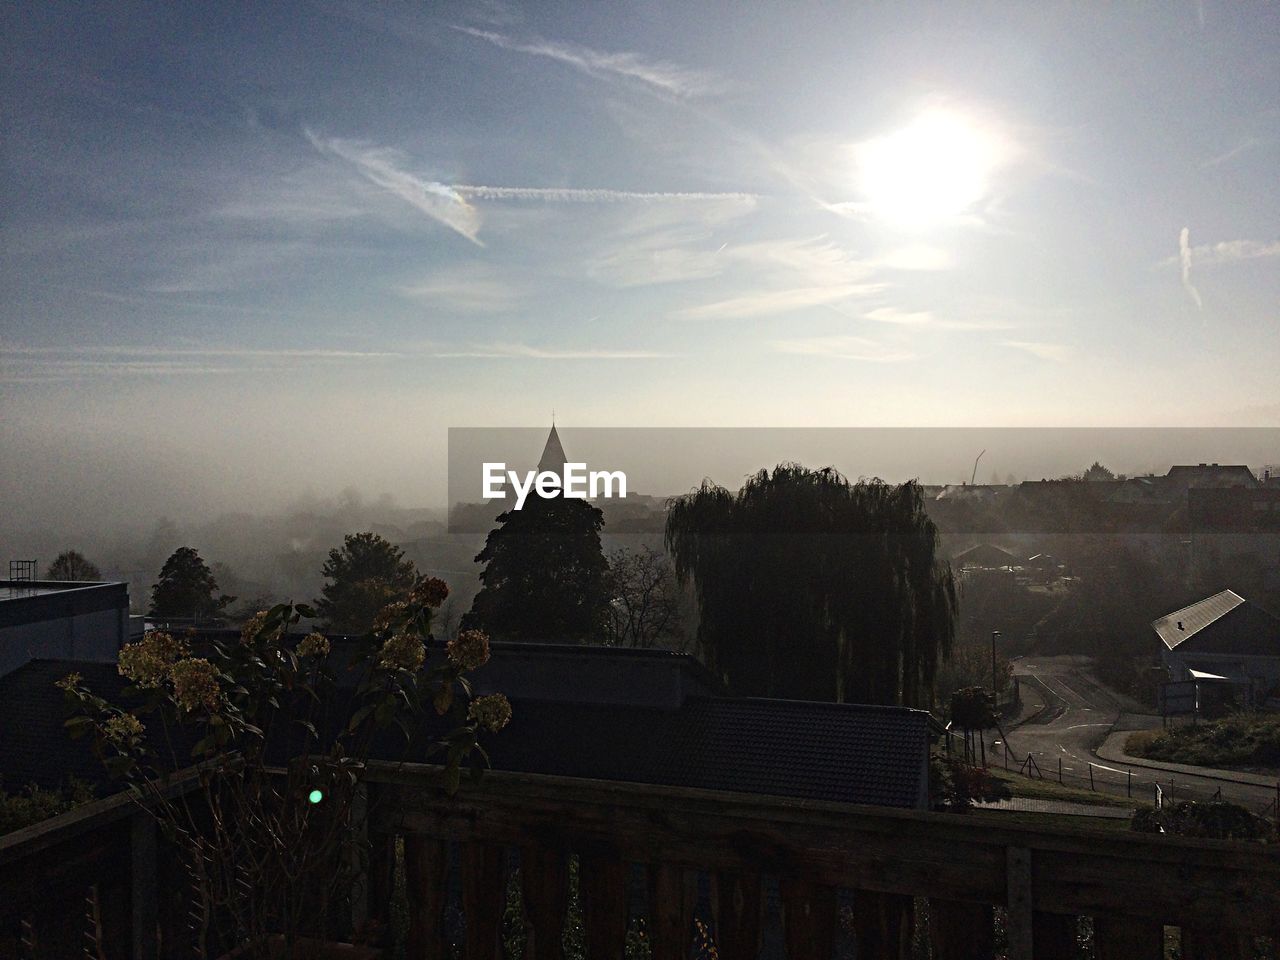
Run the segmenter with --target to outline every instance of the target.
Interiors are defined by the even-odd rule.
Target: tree
[[[406,600],[418,577],[414,562],[404,559],[403,551],[382,537],[371,532],[346,535],[342,547],[330,550],[321,572],[328,582],[322,587],[322,597],[316,600],[317,611],[324,620],[326,631],[341,633],[360,633],[366,630],[377,614],[387,604]]]
[[[578,642],[598,640],[605,636],[608,617],[607,565],[599,537],[604,518],[600,510],[582,499],[530,496],[522,509],[502,512],[475,562],[486,565],[480,575],[482,586],[462,624],[463,628],[478,627],[497,639]]]
[[[101,579],[101,574],[97,566],[88,560],[79,552],[75,550],[69,550],[62,553],[51,563],[46,572],[46,579],[58,581],[76,581],[80,582],[97,581]]]
[[[210,618],[218,616],[236,598],[224,595],[215,596],[219,589],[216,579],[194,548],[181,546],[164,562],[158,581],[152,588],[152,600],[149,615],[158,618]]]
[[[852,484],[832,468],[813,470],[790,463],[756,473],[736,495],[707,481],[696,491],[673,501],[667,517],[666,543],[681,582],[692,580],[700,615],[698,638],[708,665],[742,694],[825,700],[928,706],[939,659],[949,655],[955,631],[956,591],[950,568],[936,560],[938,532],[925,512],[920,488],[915,482],[894,486],[875,480]]]
[[[1116,475],[1109,469],[1096,460],[1083,474],[1083,478],[1087,481],[1112,481],[1116,480]]]
[[[610,606],[606,629],[606,641],[613,646],[651,648],[680,638],[680,606],[679,588],[671,562],[661,553],[647,546],[638,551],[618,550],[610,555],[608,579]]]

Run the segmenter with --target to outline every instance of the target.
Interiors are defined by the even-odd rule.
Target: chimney
[[[1178,621],[1177,622],[1177,627],[1180,631],[1184,631],[1185,629],[1182,621],[1180,620]]]

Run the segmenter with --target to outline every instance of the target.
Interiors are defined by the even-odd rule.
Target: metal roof
[[[1153,621],[1152,626],[1168,650],[1186,647],[1201,653],[1226,653],[1252,655],[1280,656],[1280,620],[1228,589]]]

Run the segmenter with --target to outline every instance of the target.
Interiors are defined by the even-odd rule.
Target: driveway
[[[1159,716],[1143,715],[1139,704],[1106,688],[1090,674],[1088,658],[1075,656],[1021,658],[1012,664],[1021,685],[1034,685],[1047,704],[1044,710],[1008,732],[1008,744],[997,743],[989,761],[1003,766],[1007,758],[1009,769],[1036,768],[1045,780],[1060,780],[1067,786],[1090,789],[1151,802],[1158,784],[1165,798],[1203,800],[1216,795],[1259,811],[1276,798],[1276,786],[1234,781],[1239,773],[1200,768],[1200,773],[1189,773],[1187,768],[1140,765],[1105,760],[1096,751],[1124,714],[1123,729],[1135,730],[1161,726]],[[1028,754],[1033,758],[1034,767],[1026,762]]]

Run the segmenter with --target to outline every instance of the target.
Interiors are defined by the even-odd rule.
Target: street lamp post
[[[1001,635],[999,630],[992,630],[991,647],[992,683],[992,688],[993,696],[997,694],[996,641]]]

